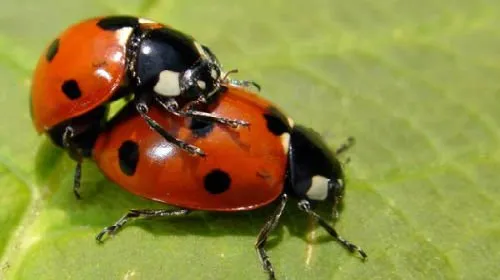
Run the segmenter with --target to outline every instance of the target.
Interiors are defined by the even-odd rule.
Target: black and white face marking
[[[214,69],[210,69],[212,70],[210,72],[211,78],[215,80],[219,78],[219,73],[216,73],[218,72]]]
[[[343,179],[339,178],[335,182],[326,177],[319,175],[314,175],[311,180],[310,186],[309,186],[305,195],[309,200],[317,201],[321,201],[325,200],[329,197],[333,197],[335,201],[334,202],[335,205],[340,199],[343,195],[344,191],[344,183]]]
[[[182,95],[192,99],[195,99],[200,96],[208,98],[217,92],[220,87],[220,70],[218,69],[212,64],[208,62],[203,62],[200,66],[196,66],[181,73],[168,70],[164,70],[159,73],[157,81],[153,88],[156,93],[162,96],[169,97],[174,97]]]
[[[152,30],[145,34],[137,49],[137,58],[135,62],[136,66],[134,71],[139,88],[146,92],[150,89],[157,94],[166,97],[173,97],[182,96],[189,99],[196,99],[200,97],[209,97],[219,90],[221,77],[221,70],[215,57],[211,52],[207,52],[208,49],[197,42],[192,38],[178,31],[168,28],[160,28]]]
[[[192,67],[201,57],[196,47],[194,46],[192,38],[180,32],[170,28],[160,28],[147,31],[136,49],[136,59],[131,63],[135,63],[135,75],[140,88],[144,88],[144,90],[152,89],[158,94],[166,96],[176,96],[180,94],[179,83],[181,74]]]
[[[169,97],[175,97],[180,95],[181,91],[179,83],[179,74],[180,73],[168,70],[164,70],[159,73],[158,80],[154,86],[153,89],[156,93],[162,96]]]
[[[320,175],[316,175],[312,177],[311,184],[309,188],[306,193],[306,197],[311,200],[321,201],[326,199],[328,197],[329,189],[329,179]]]
[[[343,172],[340,163],[318,134],[311,129],[300,126],[295,126],[292,131],[290,143],[291,147],[289,155],[289,164],[290,172],[294,172],[289,177],[287,191],[301,199],[306,199],[310,201],[322,201],[333,198],[335,204],[342,195],[343,191]]]
[[[221,74],[221,70],[218,65],[207,59],[200,59],[194,66],[187,70],[183,73],[180,79],[180,85],[181,93],[185,96],[189,98],[195,99],[199,97],[203,97],[208,98],[217,92],[220,88],[221,80],[220,76]]]

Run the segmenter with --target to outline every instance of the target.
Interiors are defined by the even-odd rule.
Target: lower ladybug
[[[154,209],[131,210],[112,225],[105,228],[95,237],[100,243],[106,235],[113,235],[131,219],[187,215],[196,210],[209,211],[244,211],[253,210],[277,202],[277,208],[259,232],[255,246],[264,270],[274,279],[274,270],[265,249],[269,234],[278,224],[289,197],[298,198],[298,208],[314,219],[334,238],[352,252],[358,252],[364,260],[367,254],[359,247],[341,237],[330,224],[312,209],[319,202],[332,203],[335,210],[344,193],[344,173],[336,155],[346,150],[352,142],[344,145],[335,152],[331,152],[316,132],[308,128],[296,125],[277,108],[267,101],[237,86],[228,86],[218,101],[207,108],[212,114],[227,118],[245,118],[253,124],[250,130],[235,131],[214,123],[168,116],[154,105],[149,112],[168,132],[205,150],[208,154],[206,158],[191,157],[176,146],[150,130],[138,114],[127,107],[111,120],[109,129],[99,135],[93,151],[93,158],[106,176],[130,192],[143,197],[179,207],[176,209]]]
[[[197,106],[208,102],[224,83],[230,83],[259,86],[250,81],[238,81],[229,79],[227,74],[235,71],[224,73],[218,59],[209,48],[203,45],[190,36],[166,25],[146,19],[129,16],[106,16],[87,19],[70,26],[55,38],[44,51],[40,57],[33,75],[31,90],[30,106],[33,123],[38,133],[47,133],[56,145],[66,148],[77,163],[77,174],[81,169],[81,163],[89,147],[85,145],[95,136],[107,117],[107,109],[110,103],[123,97],[134,96],[135,109],[150,128],[159,133],[166,139],[193,155],[206,155],[200,148],[189,144],[174,137],[159,125],[149,113],[150,104],[154,103],[161,106],[163,110],[173,115],[198,118],[207,121],[217,122],[232,127],[247,126],[248,122],[241,120],[232,120],[215,116],[198,110]],[[78,183],[76,179],[74,189],[78,198]]]

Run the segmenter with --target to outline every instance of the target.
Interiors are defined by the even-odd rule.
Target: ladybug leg
[[[195,118],[212,122],[214,122],[222,124],[228,126],[232,128],[245,127],[247,127],[251,124],[247,122],[242,120],[223,118],[225,117],[219,117],[206,112],[198,111],[190,109],[186,110],[183,110],[179,112],[183,116]]]
[[[195,101],[189,104],[187,109],[180,109],[176,101],[174,100],[170,100],[165,102],[156,96],[156,101],[166,110],[171,113],[177,116],[184,117],[190,117],[210,122],[214,122],[229,126],[233,128],[237,128],[241,126],[246,127],[250,125],[248,122],[242,120],[232,119],[221,117],[205,112],[194,110],[193,108],[196,104],[203,103],[203,101]]]
[[[193,145],[191,145],[181,140],[176,138],[163,129],[160,124],[159,124],[147,115],[148,110],[148,106],[143,102],[140,101],[136,103],[136,109],[144,120],[145,120],[150,127],[164,137],[168,141],[178,146],[192,155],[201,156],[205,157],[205,153],[199,148]]]
[[[81,174],[82,164],[83,158],[81,154],[72,142],[71,139],[74,135],[74,129],[68,125],[65,130],[62,137],[63,141],[63,145],[70,155],[77,163],[75,169],[73,183],[73,190],[74,194],[77,199],[81,199],[81,196],[79,192],[81,179]]]
[[[306,212],[309,216],[315,219],[319,224],[322,227],[335,239],[351,252],[358,252],[362,259],[365,260],[367,259],[367,255],[363,249],[340,236],[332,226],[327,223],[325,219],[324,219],[311,209],[310,201],[305,200],[301,200],[298,204],[298,208],[302,211]]]
[[[270,233],[274,230],[277,225],[282,214],[285,208],[288,198],[286,194],[282,194],[280,198],[280,203],[275,211],[264,225],[258,235],[255,247],[264,270],[269,274],[269,279],[275,279],[275,275],[273,267],[265,250],[265,246]]]
[[[80,160],[81,161],[77,161],[77,163],[75,167],[75,170],[73,184],[73,190],[74,194],[77,199],[81,199],[81,196],[79,192],[80,188],[81,177],[82,161]]]
[[[137,219],[152,218],[164,217],[177,216],[183,216],[187,215],[193,211],[185,209],[178,209],[174,210],[170,209],[143,209],[139,210],[135,209],[131,209],[128,213],[121,217],[117,222],[110,226],[106,227],[95,237],[98,242],[103,242],[103,239],[106,234],[112,236],[116,234],[128,221]]]

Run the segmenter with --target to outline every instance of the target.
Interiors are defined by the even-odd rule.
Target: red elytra
[[[228,118],[243,118],[251,123],[251,128],[235,130],[217,124],[169,116],[156,107],[152,107],[149,113],[169,132],[177,137],[202,149],[207,153],[207,157],[203,158],[190,156],[175,145],[166,141],[147,126],[137,114],[131,114],[129,110],[122,111],[117,117],[110,130],[101,133],[94,147],[93,158],[105,175],[125,189],[140,196],[184,208],[215,211],[226,211],[249,210],[268,204],[276,199],[283,191],[287,161],[287,150],[288,146],[287,137],[273,134],[268,127],[266,113],[271,118],[280,118],[274,115],[276,110],[270,110],[272,104],[238,87],[232,87],[227,91],[222,93],[219,100],[209,106],[209,112]]]
[[[39,132],[45,131],[64,121],[86,113],[108,101],[124,81],[126,70],[126,40],[131,33],[131,29],[124,29],[119,32],[105,31],[97,25],[101,18],[94,18],[74,25],[67,29],[55,40],[50,44],[45,53],[40,57],[34,73],[31,90],[32,106],[32,115],[35,128]]]

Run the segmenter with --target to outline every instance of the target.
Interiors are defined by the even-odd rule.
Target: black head
[[[181,95],[192,100],[200,98],[208,99],[210,97],[219,90],[221,82],[221,71],[219,66],[215,63],[209,60],[201,59],[193,67],[184,72],[180,79],[180,87]]]
[[[208,98],[219,89],[221,81],[221,67],[215,55],[206,47],[195,41],[192,37],[170,28],[161,28],[145,31],[137,35],[135,46],[131,43],[132,52],[136,58],[132,62],[131,75],[137,86],[139,92],[154,93],[166,97],[181,97],[190,100]]]
[[[301,126],[295,126],[292,131],[290,140],[289,159],[289,170],[287,187],[287,191],[292,195],[300,199],[305,199],[311,202],[326,201],[333,201],[334,205],[338,203],[344,194],[344,176],[341,164],[319,135],[312,129]]]

